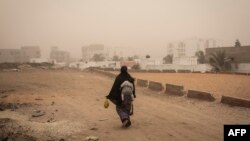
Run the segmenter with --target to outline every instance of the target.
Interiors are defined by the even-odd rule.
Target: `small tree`
[[[211,56],[209,60],[209,64],[212,66],[214,71],[226,71],[231,70],[231,59],[228,59],[228,57],[226,57],[226,55],[225,51],[219,50],[219,51],[212,53],[211,52]]]
[[[128,57],[127,60],[129,61],[133,61],[135,59],[132,57]]]
[[[235,43],[235,47],[241,47],[241,44],[239,40],[237,39]]]
[[[139,64],[136,64],[132,66],[131,69],[136,70],[140,70],[141,68]]]
[[[114,55],[112,59],[112,61],[119,61],[119,56],[115,55]]]
[[[124,59],[125,58],[121,57],[120,56],[119,61],[124,61]]]
[[[105,59],[104,55],[102,54],[94,54],[92,58],[90,59],[93,61],[98,62],[106,60]]]
[[[168,55],[163,58],[163,63],[166,64],[172,64],[173,62],[173,55],[171,54]]]
[[[195,55],[198,59],[197,60],[199,64],[204,64],[205,62],[205,56],[203,51],[197,51],[195,54]]]

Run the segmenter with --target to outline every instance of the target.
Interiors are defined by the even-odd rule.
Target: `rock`
[[[89,130],[97,130],[99,129],[94,127]]]
[[[39,117],[45,115],[45,112],[43,111],[37,110],[32,113],[32,117]]]
[[[56,104],[55,103],[54,100],[51,104],[52,105]]]
[[[109,119],[107,119],[101,119],[98,121],[105,121]]]
[[[3,99],[4,98],[8,97],[8,95],[3,95],[1,98]]]
[[[89,136],[85,138],[85,141],[98,141],[100,139],[97,137],[93,136]]]
[[[47,122],[52,123],[52,122],[56,122],[57,121],[53,118],[49,118],[51,119],[47,120]]]

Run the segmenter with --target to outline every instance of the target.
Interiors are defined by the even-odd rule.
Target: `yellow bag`
[[[108,108],[109,106],[109,100],[107,99],[105,99],[104,104],[104,108]]]

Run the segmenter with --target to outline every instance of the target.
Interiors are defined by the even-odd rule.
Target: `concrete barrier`
[[[148,80],[137,79],[137,85],[141,87],[148,87]]]
[[[208,101],[215,101],[215,99],[212,95],[212,94],[205,92],[198,91],[192,90],[188,90],[188,92],[187,97],[190,98],[198,99]]]
[[[154,91],[162,91],[164,89],[162,85],[162,83],[150,81],[149,82],[148,88]]]
[[[248,99],[244,99],[232,97],[226,96],[222,96],[221,101],[221,103],[226,104],[233,106],[237,106],[250,108],[250,100]]]
[[[184,90],[183,92],[184,88],[183,86],[174,85],[170,84],[166,84],[166,89],[165,93],[167,94],[179,96],[183,96],[184,94]]]

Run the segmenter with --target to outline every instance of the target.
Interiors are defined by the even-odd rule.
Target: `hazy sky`
[[[233,45],[236,38],[240,39],[241,44],[246,45],[250,45],[250,0],[0,0],[0,48],[18,48],[24,45],[39,45],[43,52],[49,52],[50,46],[58,46],[60,49],[70,51],[75,57],[81,57],[81,46],[96,43],[101,43],[108,47],[118,47],[126,49],[135,54],[151,54],[157,56],[165,55],[165,49],[168,42],[188,39],[193,37],[208,38],[213,38],[221,41],[226,46]]]

